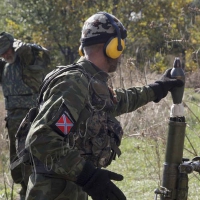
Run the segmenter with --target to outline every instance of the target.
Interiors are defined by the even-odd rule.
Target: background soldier
[[[125,39],[127,35],[126,30],[120,21],[114,16],[104,12],[100,12],[93,15],[85,22],[82,31],[80,53],[82,56],[75,64],[70,67],[60,67],[48,74],[42,86],[42,92],[39,112],[32,124],[26,140],[26,145],[33,158],[34,173],[30,177],[26,196],[26,200],[53,200],[57,199],[62,200],[86,200],[89,194],[93,200],[125,200],[126,198],[122,191],[111,180],[122,181],[123,177],[122,175],[103,169],[109,165],[115,157],[121,153],[119,147],[123,133],[121,126],[115,117],[127,112],[131,112],[151,101],[157,102],[164,98],[171,89],[176,86],[182,86],[183,82],[179,80],[165,78],[147,86],[139,87],[133,87],[126,90],[122,88],[114,90],[109,87],[107,83],[109,77],[108,73],[116,71],[117,66],[120,61],[125,45]]]
[[[47,67],[50,62],[49,52],[44,48],[35,44],[28,44],[24,43],[19,40],[13,38],[11,34],[4,32],[0,33],[0,57],[3,59],[0,59],[0,81],[2,85],[3,93],[5,100],[5,108],[7,112],[6,121],[6,125],[8,132],[10,144],[10,163],[17,159],[16,153],[15,142],[15,135],[20,124],[23,119],[30,108],[36,105],[36,101],[38,94],[39,87],[43,79],[47,72]],[[21,165],[12,170],[11,171],[11,175],[15,183],[21,183],[20,198],[25,200],[25,197],[29,173],[29,169],[25,169],[25,166]]]

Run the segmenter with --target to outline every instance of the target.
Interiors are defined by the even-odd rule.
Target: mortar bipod
[[[193,157],[192,161],[190,161],[187,159],[188,160],[184,159],[186,160],[183,159],[183,163],[179,165],[179,172],[182,173],[190,174],[191,173],[194,171],[199,172],[200,174],[200,157],[198,156],[194,158]]]
[[[197,156],[190,161],[189,159],[185,158],[182,159],[182,163],[180,164],[178,168],[179,174],[189,174],[195,171],[200,173],[200,156]],[[179,197],[175,198],[171,198],[172,194],[172,191],[162,186],[161,185],[159,189],[158,187],[155,191],[154,190],[155,196],[154,200],[158,200],[158,199],[158,195],[162,198],[159,198],[160,199],[180,199]],[[188,183],[185,184],[188,185]],[[178,188],[180,187],[178,186],[177,186]],[[178,193],[177,195],[179,196]]]
[[[158,198],[158,194],[160,196],[166,196],[164,197],[170,196],[170,192],[171,194],[170,190],[167,189],[167,188],[160,186],[161,187],[154,190],[155,195],[154,200],[158,200],[157,196]]]

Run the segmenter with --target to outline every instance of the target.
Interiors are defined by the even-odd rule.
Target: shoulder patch
[[[74,124],[70,117],[69,116],[67,112],[64,112],[62,115],[55,124],[56,127],[65,135],[67,135],[70,131]]]
[[[75,121],[74,120],[70,114],[66,106],[62,106],[61,110],[60,108],[59,110],[55,117],[53,119],[52,123],[50,124],[51,128],[59,134],[59,135],[64,136],[68,135],[69,134],[71,130],[74,125]]]

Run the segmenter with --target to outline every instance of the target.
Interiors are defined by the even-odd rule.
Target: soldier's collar
[[[81,66],[87,71],[85,72],[87,72],[91,74],[92,76],[101,80],[107,82],[109,77],[109,74],[105,72],[100,69],[95,65],[91,62],[83,57],[82,57],[76,62],[82,65]]]

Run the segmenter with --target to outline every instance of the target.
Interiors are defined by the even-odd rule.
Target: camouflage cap
[[[104,43],[106,43],[110,38],[118,35],[117,31],[117,27],[118,28],[121,39],[125,39],[127,36],[127,32],[126,30],[120,21],[114,16],[108,13],[104,12],[98,12],[86,20],[84,24],[82,29],[82,33],[80,41],[82,45],[83,46],[87,46],[95,44]]]
[[[3,33],[0,33],[0,55],[1,55],[7,51],[14,41],[14,37],[10,34],[5,32],[1,32]]]

